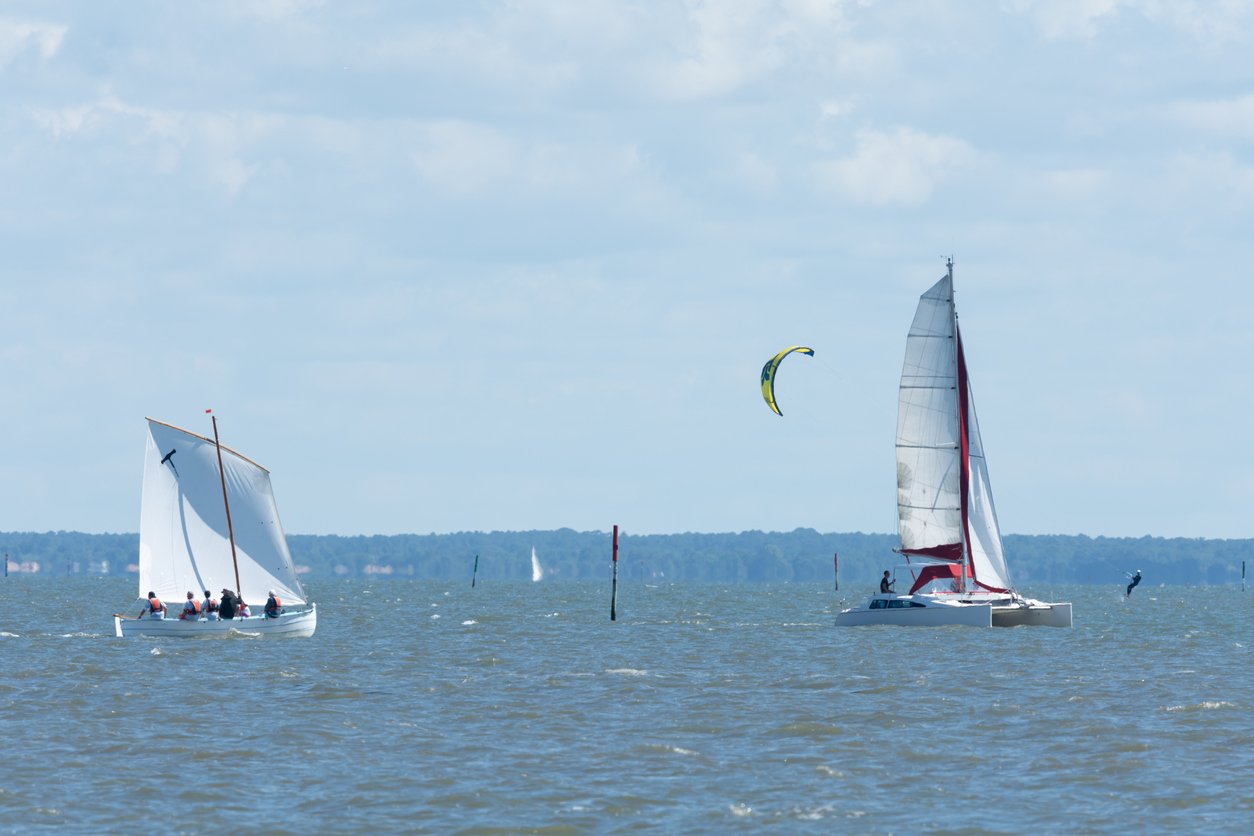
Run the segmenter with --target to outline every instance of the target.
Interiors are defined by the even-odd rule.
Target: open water
[[[1033,588],[1030,595],[1074,602],[1074,629],[835,628],[834,614],[861,593],[817,585],[620,585],[619,621],[609,622],[609,585],[571,582],[456,584],[396,580],[311,582],[321,621],[312,639],[124,640],[112,637],[111,613],[131,602],[134,582],[117,579],[0,579],[0,830],[97,832],[196,831],[500,833],[709,832],[1193,832],[1248,831],[1254,820],[1254,590],[1140,586],[1127,601],[1118,587]]]

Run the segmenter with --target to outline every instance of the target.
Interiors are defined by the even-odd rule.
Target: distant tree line
[[[479,558],[478,578],[485,581],[530,579],[532,571],[530,553],[534,547],[547,579],[559,580],[608,578],[611,561],[611,533],[561,529],[553,531],[487,532],[388,536],[288,535],[289,546],[298,570],[312,578],[386,576],[450,580],[469,579],[476,554]],[[897,539],[888,534],[820,533],[808,528],[789,532],[689,533],[663,535],[620,535],[620,580],[719,582],[833,581],[833,556],[838,554],[841,584],[871,585],[884,569],[903,563],[893,552]],[[1116,583],[1139,568],[1151,584],[1239,584],[1243,560],[1254,565],[1254,540],[1223,540],[1149,537],[1115,538],[1074,535],[1008,535],[1004,542],[1013,579],[1020,588],[1036,583]],[[10,573],[38,565],[40,577],[74,574],[124,574],[137,563],[138,534],[90,534],[60,531],[0,533],[0,549],[7,554]]]

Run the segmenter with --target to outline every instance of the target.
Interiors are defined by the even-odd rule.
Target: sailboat
[[[223,636],[233,632],[273,636],[310,637],[316,629],[317,607],[309,602],[298,580],[279,517],[267,469],[218,442],[217,421],[213,416],[213,439],[149,418],[144,469],[140,525],[139,592],[141,603],[151,591],[169,607],[164,618],[114,615],[115,635],[173,637]],[[207,614],[185,619],[178,618],[190,591],[199,602],[204,591],[233,590],[258,614],[245,618],[209,620]],[[264,617],[260,608],[271,592],[281,601],[284,610],[278,617]]]
[[[534,582],[539,582],[543,580],[543,570],[534,547],[532,547],[531,552],[532,580]]]
[[[900,384],[896,438],[897,484],[900,549],[912,584],[908,592],[882,592],[871,596],[865,603],[839,612],[835,624],[843,626],[869,625],[1072,626],[1071,603],[1046,603],[1021,596],[1011,581],[998,523],[953,296],[953,261],[948,259],[946,275],[921,296],[908,336]]]

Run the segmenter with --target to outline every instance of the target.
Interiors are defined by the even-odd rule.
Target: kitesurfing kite
[[[768,361],[762,369],[761,378],[761,385],[763,397],[769,407],[778,415],[783,416],[775,400],[774,390],[774,382],[777,371],[784,358],[792,353],[797,352],[811,356],[815,355],[813,349],[803,346],[792,346],[781,351]]]

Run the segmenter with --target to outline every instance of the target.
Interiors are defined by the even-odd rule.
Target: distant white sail
[[[149,418],[141,508],[139,576],[139,595],[142,599],[150,591],[173,604],[183,601],[190,590],[199,598],[206,589],[216,596],[224,588],[234,590],[254,606],[264,602],[272,589],[286,605],[306,604],[306,596],[296,576],[266,469],[229,448],[221,446],[222,472],[218,463],[218,449],[212,440]],[[225,474],[239,575],[237,587],[220,472]]]
[[[543,570],[537,555],[534,546],[531,551],[532,577],[532,582],[540,582],[543,578]]]

